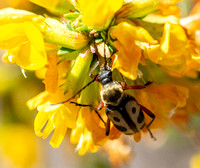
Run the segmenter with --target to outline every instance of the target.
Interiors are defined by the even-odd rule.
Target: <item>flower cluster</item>
[[[34,125],[36,135],[46,138],[53,132],[50,143],[55,148],[59,147],[65,135],[67,130],[71,130],[71,142],[77,145],[78,154],[84,154],[88,151],[93,152],[97,151],[98,147],[103,145],[106,141],[119,138],[121,134],[111,123],[111,130],[109,136],[105,136],[105,126],[96,113],[87,107],[78,107],[68,102],[54,105],[51,104],[64,101],[71,98],[82,88],[91,81],[89,75],[98,58],[100,65],[104,63],[104,56],[111,63],[114,80],[122,80],[120,73],[125,77],[128,85],[138,84],[143,85],[150,80],[153,84],[144,89],[136,91],[129,90],[128,92],[136,98],[138,102],[152,111],[156,117],[154,122],[150,128],[153,129],[163,128],[171,122],[172,122],[183,130],[187,130],[191,114],[196,114],[200,108],[200,98],[197,96],[200,91],[200,85],[197,81],[198,74],[198,70],[200,66],[200,54],[199,31],[195,30],[200,28],[197,22],[200,18],[198,11],[187,18],[180,19],[180,13],[179,8],[175,5],[179,0],[170,1],[166,0],[136,0],[132,1],[116,0],[67,0],[32,0],[30,1],[45,8],[54,14],[53,17],[46,15],[39,15],[27,11],[8,8],[0,10],[0,48],[8,50],[3,56],[3,60],[8,63],[14,63],[20,66],[22,70],[30,70],[35,71],[37,77],[42,79],[46,90],[27,102],[28,106],[31,110],[37,108],[38,112]],[[99,82],[94,82],[72,100],[82,104],[86,104],[97,107],[100,101],[99,92]],[[106,120],[105,108],[99,112],[103,119]],[[139,141],[142,133],[134,134],[134,140]],[[93,72],[93,74],[99,74],[99,66]],[[150,122],[150,118],[147,115],[146,122]],[[146,127],[141,132],[147,132]]]

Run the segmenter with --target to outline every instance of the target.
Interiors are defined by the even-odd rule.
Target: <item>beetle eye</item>
[[[102,84],[104,85],[110,82],[112,82],[111,78],[106,78],[102,80]]]

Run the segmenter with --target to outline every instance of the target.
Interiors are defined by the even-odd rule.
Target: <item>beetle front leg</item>
[[[80,104],[76,102],[71,102],[73,101],[69,102],[76,105],[76,106],[85,107],[89,107],[93,110],[94,110],[96,114],[97,114],[100,119],[104,124],[106,127],[106,123],[101,116],[98,111],[98,109],[97,109],[91,105],[84,104]]]
[[[97,110],[101,110],[104,106],[104,105],[103,101],[101,101],[98,108],[97,109]]]
[[[127,86],[126,83],[122,82],[120,83],[123,89],[124,90],[137,89],[144,89],[145,88],[153,82],[148,82],[144,85],[137,85],[131,86]]]
[[[90,77],[93,78],[96,76],[92,74],[95,69],[96,69],[99,64],[99,62],[98,60],[92,68],[89,74]],[[97,81],[98,81],[98,78],[94,79]]]

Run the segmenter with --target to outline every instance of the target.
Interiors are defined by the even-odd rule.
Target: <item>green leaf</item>
[[[108,46],[109,50],[111,54],[112,55],[114,51],[112,47],[109,45]]]
[[[105,39],[106,33],[105,31],[101,31],[100,34],[103,39]]]
[[[71,92],[75,93],[83,87],[84,82],[85,78],[89,75],[89,71],[90,65],[92,61],[93,55],[90,51],[89,47],[86,48],[81,50],[81,51],[77,57],[73,65],[67,78],[65,82],[65,93],[69,92],[67,91],[73,91]]]
[[[76,50],[71,49],[63,47],[61,48],[60,49],[57,54],[58,56],[62,56],[62,55],[70,53],[76,51]]]
[[[76,51],[71,53],[64,55],[58,57],[61,57],[60,61],[57,63],[59,64],[63,61],[68,61],[75,60],[77,57],[79,53],[79,52]]]
[[[95,39],[95,43],[100,43],[104,41],[102,38],[100,39]]]
[[[88,28],[88,27],[84,25],[82,26],[81,26],[77,28],[76,27],[76,31],[86,34],[87,34],[92,30]]]
[[[67,29],[71,31],[73,31],[73,29],[71,23],[72,22],[68,22],[66,25]]]
[[[81,14],[76,12],[74,13],[68,13],[64,15],[65,18],[69,20],[72,20],[73,21],[81,15]]]
[[[76,50],[76,51],[66,54],[65,54],[59,57],[63,57],[63,60],[72,60],[76,59],[78,55],[80,52],[80,50]]]

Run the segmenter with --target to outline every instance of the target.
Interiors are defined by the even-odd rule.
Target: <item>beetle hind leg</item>
[[[144,111],[149,117],[153,118],[152,119],[146,126],[147,129],[150,134],[151,138],[153,138],[155,141],[156,139],[153,135],[150,129],[149,128],[151,124],[152,124],[155,119],[155,116],[150,110],[143,106],[139,104],[139,105],[143,112]]]
[[[151,131],[152,130],[150,130],[148,125],[146,125],[146,127],[152,139],[157,140],[153,135]]]
[[[109,136],[110,132],[110,119],[108,117],[106,125],[106,130],[105,135],[108,136]]]

